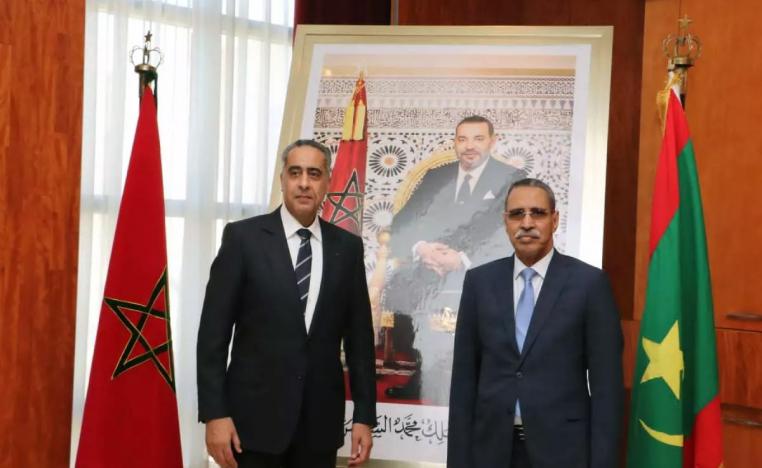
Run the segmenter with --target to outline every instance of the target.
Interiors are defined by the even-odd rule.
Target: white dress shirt
[[[469,171],[464,170],[458,163],[458,171],[456,183],[456,192],[453,196],[453,200],[457,202],[457,196],[460,191],[463,187],[462,187],[464,179],[467,174],[471,176],[470,180],[468,181],[469,185],[469,193],[473,193],[473,189],[474,189],[487,164],[486,158],[479,166]]]
[[[551,260],[555,249],[551,249],[549,253],[530,267],[537,273],[532,279],[532,284],[535,295],[534,300],[536,304],[538,298]],[[527,267],[518,257],[514,255],[513,287],[514,315],[516,310],[520,296],[524,288],[524,281],[519,274]]]
[[[306,228],[311,232],[310,245],[312,251],[310,284],[304,317],[306,330],[309,331],[311,322],[315,311],[316,303],[320,288],[322,278],[323,266],[322,233],[317,215],[311,225],[306,227],[301,225],[288,210],[283,204],[280,210],[281,218],[292,262],[292,269],[296,264],[299,247],[301,240],[297,232],[299,229]]]
[[[532,279],[532,284],[534,293],[534,302],[536,303],[539,296],[551,260],[555,249],[551,249],[549,253],[530,267],[537,273]],[[524,287],[524,281],[519,274],[527,267],[514,253],[513,289],[514,318],[517,308],[519,299]],[[514,424],[521,425],[522,421],[520,416],[516,415],[514,418]]]

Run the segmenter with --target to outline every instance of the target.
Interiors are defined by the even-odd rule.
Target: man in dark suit
[[[524,179],[513,184],[506,196],[504,222],[516,254],[475,268],[466,273],[457,322],[451,390],[448,442],[448,468],[488,467],[533,468],[617,467],[623,398],[623,383],[621,362],[623,342],[618,313],[607,277],[601,270],[553,250],[553,235],[559,219],[552,190],[538,179]]]
[[[225,228],[219,253],[212,265],[199,328],[197,351],[199,419],[206,424],[206,439],[208,451],[222,467],[335,467],[337,448],[343,444],[345,394],[340,352],[343,339],[354,407],[350,465],[357,465],[367,460],[372,444],[371,429],[375,424],[375,364],[371,315],[367,289],[361,239],[316,217],[329,183],[330,151],[313,140],[299,140],[284,149],[281,179],[284,204],[272,213],[228,224]],[[227,351],[232,337],[230,364]]]
[[[526,176],[524,172],[490,157],[497,141],[492,122],[481,116],[469,116],[457,123],[453,145],[456,161],[429,170],[406,203],[395,216],[391,229],[390,249],[400,265],[389,278],[385,292],[384,308],[396,312],[394,334],[395,348],[420,357],[424,380],[422,392],[421,372],[416,372],[407,385],[386,389],[390,397],[415,399],[422,398],[430,403],[446,405],[452,342],[440,334],[433,334],[428,326],[428,318],[445,310],[457,310],[459,292],[467,269],[493,259],[505,244],[500,221],[504,197],[511,183]],[[408,336],[411,330],[418,330],[415,338]]]

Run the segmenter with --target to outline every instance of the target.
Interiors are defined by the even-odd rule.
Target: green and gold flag
[[[669,97],[665,127],[654,188],[650,237],[650,256],[647,291],[638,344],[633,384],[627,460],[630,468],[722,467],[722,440],[715,336],[711,287],[700,192],[693,147],[682,105],[673,90]]]

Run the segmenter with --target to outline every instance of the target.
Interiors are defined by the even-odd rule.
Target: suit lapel
[[[485,163],[485,167],[474,188],[472,195],[472,201],[481,201],[493,185],[494,172],[492,157],[488,157],[488,159]]]
[[[512,351],[517,355],[519,354],[515,334],[515,321],[513,281],[514,261],[514,257],[510,256],[502,262],[497,275],[494,280],[493,290],[495,291],[496,303],[504,317],[504,325],[510,341]],[[503,305],[507,304],[507,310]]]
[[[328,283],[331,279],[329,272],[333,272],[334,277],[338,271],[339,265],[337,264],[340,252],[338,239],[327,225],[328,223],[320,219],[322,242],[322,273],[321,282],[315,308],[308,333],[308,337],[315,328],[316,321],[321,319],[323,313],[323,303],[326,299],[326,291],[329,290]]]
[[[433,185],[440,188],[438,194],[433,198],[434,202],[432,203],[448,206],[454,205],[457,192],[457,185],[458,163],[454,162],[436,169],[436,179]]]
[[[568,273],[563,256],[555,250],[548,268],[546,276],[544,280],[534,309],[521,355],[520,364],[522,364],[545,323],[551,315],[555,304],[568,279]]]
[[[282,206],[269,214],[262,228],[265,234],[262,241],[266,243],[264,250],[268,253],[268,263],[272,269],[272,276],[277,281],[281,281],[290,292],[282,300],[287,303],[286,310],[293,311],[295,316],[301,324],[301,329],[306,333],[303,314],[301,312],[301,307],[294,269],[280,214],[280,209],[284,209]]]

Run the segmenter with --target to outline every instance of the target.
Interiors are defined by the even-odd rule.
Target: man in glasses
[[[600,270],[556,251],[553,246],[553,234],[559,223],[554,194],[548,185],[537,179],[523,179],[511,185],[505,200],[504,224],[515,254],[468,271],[465,277],[456,330],[450,402],[448,445],[448,467],[463,468],[487,466],[523,467],[617,467],[623,396],[623,382],[621,362],[623,342],[618,313],[607,276]]]

